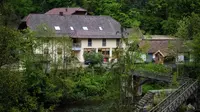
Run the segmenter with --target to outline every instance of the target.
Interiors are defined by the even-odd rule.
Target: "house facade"
[[[145,37],[140,41],[140,45],[139,46],[141,47],[146,45],[147,47],[147,51],[146,58],[145,62],[150,63],[150,62],[154,62],[160,64],[169,64],[167,63],[175,64],[179,63],[188,62],[192,61],[191,55],[189,54],[189,50],[183,45],[183,41],[180,39],[173,37],[165,35],[151,35],[147,36],[143,36]]]
[[[77,49],[76,44],[77,46],[77,43],[72,43],[75,44],[72,49],[75,51],[76,55],[79,60],[79,61],[83,62],[84,60],[83,56],[84,52],[96,51],[94,52],[98,53],[102,53],[104,57],[104,62],[106,62],[110,61],[113,56],[113,52],[115,48],[120,45],[120,39],[116,38],[105,38],[101,39],[91,38],[93,39],[89,38],[85,38],[87,39],[78,39],[80,40],[78,44],[81,44],[80,45],[81,47]]]
[[[55,36],[48,35],[48,33],[46,37],[42,35],[38,35],[38,38],[47,38],[51,37],[55,39],[52,40],[58,40],[61,38],[70,38],[72,41],[72,48],[73,52],[76,56],[80,62],[84,62],[84,58],[83,56],[84,52],[88,52],[93,51],[103,54],[105,63],[106,62],[108,61],[112,58],[113,54],[113,50],[118,46],[125,47],[124,43],[121,43],[120,40],[122,37],[121,26],[119,22],[108,16],[101,16],[79,15],[70,15],[63,13],[65,12],[61,13],[49,14],[51,11],[45,14],[30,14],[25,18],[23,19],[21,25],[20,23],[19,29],[24,29],[29,28],[34,31],[38,31],[44,30],[41,32],[45,32],[48,28],[49,29],[54,32]],[[59,57],[63,57],[66,55],[64,51],[65,48],[60,45],[55,44],[57,42],[49,42],[54,44],[45,44],[45,42],[42,48],[43,49],[37,49],[36,53],[40,53],[46,54],[44,53],[49,53],[52,55],[50,55],[53,60],[58,60]],[[129,35],[128,34],[123,32],[124,37],[125,36]],[[40,28],[37,27],[40,26]]]

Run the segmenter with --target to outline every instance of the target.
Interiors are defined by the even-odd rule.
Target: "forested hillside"
[[[171,88],[179,84],[176,82],[177,76],[187,75],[195,79],[199,78],[200,68],[200,0],[0,0],[0,86],[0,112],[52,112],[63,105],[73,105],[84,104],[92,104],[101,102],[103,104],[108,103],[102,112],[129,112],[134,109],[133,105],[137,102],[138,90],[140,79],[131,76],[129,71],[144,70],[156,73],[171,73],[172,70],[161,64],[147,63],[136,64],[141,58],[141,52],[145,52],[145,49],[149,46],[144,46],[144,48],[139,48],[139,37],[133,34],[127,39],[121,39],[126,45],[125,50],[117,47],[113,54],[117,61],[106,65],[102,64],[102,55],[94,53],[89,54],[85,54],[85,58],[94,59],[96,63],[85,66],[77,66],[79,63],[72,51],[72,39],[63,37],[59,40],[52,38],[38,38],[37,33],[45,33],[44,30],[52,37],[53,33],[45,27],[42,31],[39,26],[37,31],[32,31],[28,29],[22,30],[17,30],[20,21],[30,13],[44,13],[53,8],[58,7],[81,7],[87,10],[90,15],[107,15],[112,17],[120,22],[122,26],[128,28],[136,26],[139,32],[141,28],[143,34],[158,35],[174,35],[177,37],[181,37],[184,42],[185,47],[189,49],[193,61],[181,65],[177,67],[173,74],[173,82],[169,85],[162,83],[144,86],[144,91],[151,89],[162,89],[169,86]],[[56,62],[51,62],[51,67],[49,71],[49,53],[44,53],[41,55],[35,54],[35,49],[42,47],[44,42],[50,45],[52,40],[60,44],[65,47],[64,52],[71,54],[63,59],[63,64]],[[131,95],[131,98],[127,97],[127,93]],[[62,65],[63,69],[58,68]],[[90,112],[97,112],[93,110]]]
[[[19,20],[30,13],[43,13],[53,8],[58,7],[80,7],[84,8],[88,10],[90,14],[95,15],[109,15],[121,22],[121,24],[125,27],[139,26],[143,30],[144,34],[174,34],[177,30],[177,26],[178,28],[177,22],[186,17],[191,15],[191,13],[196,13],[197,15],[200,11],[200,0],[1,0],[0,5],[0,12],[2,21],[4,25],[15,25],[15,22],[19,23]]]

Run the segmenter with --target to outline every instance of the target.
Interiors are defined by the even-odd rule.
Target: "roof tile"
[[[172,55],[176,53],[178,52],[176,51],[182,52],[183,44],[181,40],[175,39],[154,39],[150,40],[149,39],[145,40],[142,40],[139,45],[141,47],[145,46],[146,44],[148,48],[147,51],[149,53],[154,53],[160,50],[160,52],[161,52],[166,56]]]
[[[117,21],[112,18],[108,16],[99,16],[79,15],[67,15],[59,16],[61,15],[42,14],[30,14],[26,19],[27,25],[30,29],[35,30],[37,30],[37,27],[42,24],[44,24],[48,26],[49,28],[54,29],[54,26],[59,26],[61,30],[59,31],[55,31],[57,37],[58,36],[65,36],[67,35],[73,38],[121,38],[121,25]],[[82,26],[83,27],[88,27],[88,30],[83,30]],[[99,30],[99,26],[103,28],[103,30]],[[70,27],[73,27],[74,29],[75,30],[71,30]],[[124,33],[127,34],[129,33]]]

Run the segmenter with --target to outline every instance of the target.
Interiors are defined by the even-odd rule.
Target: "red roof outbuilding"
[[[54,8],[45,13],[46,14],[56,14],[71,15],[87,15],[87,10],[86,10],[82,8]]]

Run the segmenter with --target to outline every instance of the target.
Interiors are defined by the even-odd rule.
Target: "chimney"
[[[64,15],[63,12],[59,12],[59,15],[62,16]]]

